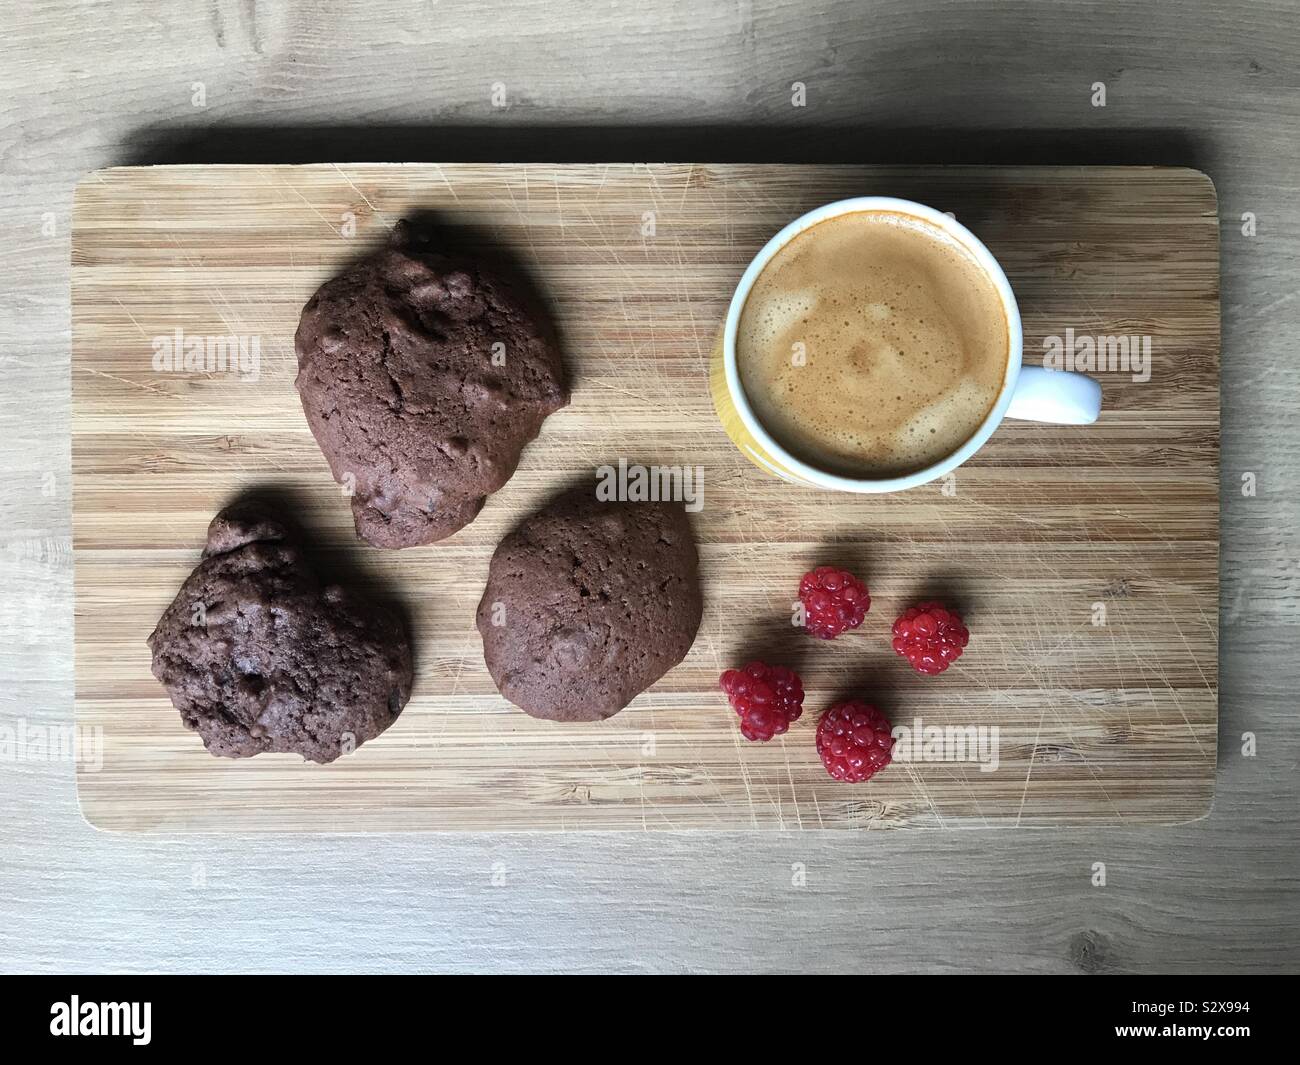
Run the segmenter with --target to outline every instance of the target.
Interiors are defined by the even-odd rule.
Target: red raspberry
[[[865,782],[891,762],[894,742],[890,723],[876,707],[862,702],[850,701],[832,706],[822,717],[817,727],[816,744],[819,755],[829,774],[836,780],[853,783]]]
[[[804,692],[800,677],[793,670],[756,661],[739,670],[727,670],[721,675],[720,684],[730,703],[740,717],[740,728],[743,736],[750,741],[766,741],[786,732],[791,724],[802,715]]]
[[[936,602],[928,602],[909,608],[894,622],[892,646],[898,654],[908,659],[915,670],[924,674],[939,674],[961,655],[969,640],[969,633],[958,614]]]
[[[805,628],[810,634],[820,639],[832,639],[849,629],[854,629],[861,625],[870,606],[870,598],[867,587],[848,572],[824,565],[806,573],[800,581],[799,596],[804,608]]]

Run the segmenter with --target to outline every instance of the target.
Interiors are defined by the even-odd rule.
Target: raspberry
[[[720,685],[739,716],[742,735],[750,741],[767,741],[785,732],[802,714],[804,694],[801,678],[793,670],[756,661],[739,670],[727,670],[721,676]]]
[[[849,701],[832,706],[822,717],[817,727],[816,744],[819,755],[830,776],[839,781],[854,783],[866,782],[877,772],[890,764],[894,742],[890,724],[876,707],[862,702]]]
[[[936,602],[928,602],[909,608],[894,622],[892,646],[898,654],[908,659],[915,670],[924,674],[939,674],[961,655],[968,642],[969,633],[958,614]]]
[[[861,625],[870,606],[870,597],[866,586],[846,571],[824,566],[806,573],[800,581],[799,596],[804,608],[806,630],[816,638],[833,639],[845,631]]]

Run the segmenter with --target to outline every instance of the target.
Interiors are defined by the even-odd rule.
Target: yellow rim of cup
[[[724,352],[725,325],[717,331],[710,358],[709,384],[715,410],[723,429],[743,455],[754,465],[765,472],[795,484],[810,487],[817,487],[783,465],[769,454],[750,432],[740,415],[733,401],[727,382]]]

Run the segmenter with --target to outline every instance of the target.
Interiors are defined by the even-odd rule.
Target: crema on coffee
[[[745,395],[762,426],[792,455],[821,470],[851,477],[876,478],[906,475],[943,460],[970,438],[992,411],[1004,381],[1009,357],[1009,326],[996,284],[971,252],[959,241],[923,218],[887,211],[862,211],[831,217],[798,234],[768,262],[753,285],[741,313],[736,344],[737,367]]]

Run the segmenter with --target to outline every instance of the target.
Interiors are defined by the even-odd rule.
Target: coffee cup
[[[1022,365],[1022,324],[1016,298],[1002,268],[983,243],[953,217],[927,206],[900,198],[871,196],[842,200],[820,207],[794,220],[769,240],[746,268],[732,296],[711,365],[711,390],[722,425],[741,451],[760,468],[791,482],[819,488],[860,493],[888,493],[919,486],[950,473],[977,452],[1006,418],[1066,425],[1083,425],[1095,422],[1101,409],[1100,383],[1086,375]],[[848,215],[862,216],[854,222],[886,219],[895,226],[910,227],[951,244],[949,251],[969,261],[963,269],[975,269],[979,286],[993,293],[1002,313],[996,344],[998,353],[1005,344],[1005,363],[994,366],[985,385],[986,412],[967,436],[964,424],[957,426],[964,438],[940,455],[928,454],[915,469],[860,473],[794,450],[787,431],[784,442],[762,421],[755,407],[772,408],[772,396],[748,396],[738,361],[738,339],[745,307],[769,264],[812,228]],[[854,372],[850,365],[835,368],[841,382]],[[840,247],[853,234],[838,232]]]

